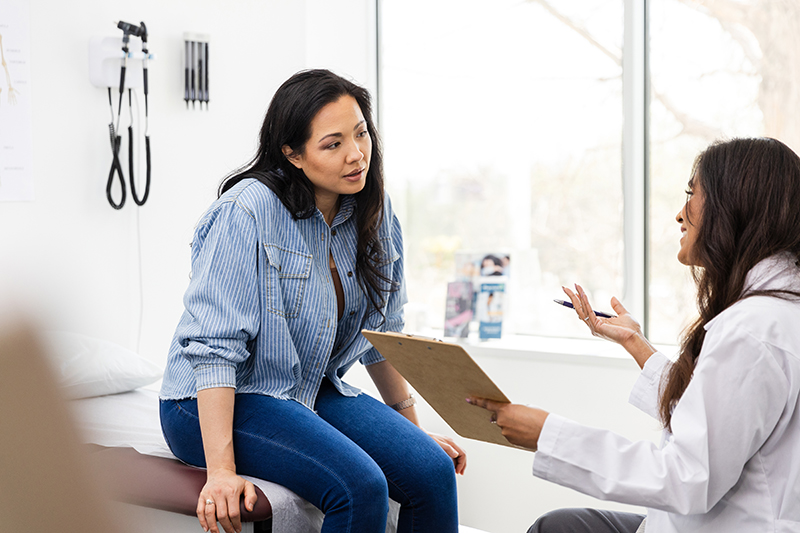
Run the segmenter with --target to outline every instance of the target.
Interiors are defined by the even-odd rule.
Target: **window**
[[[512,256],[504,332],[562,336],[586,336],[585,330],[569,311],[556,307],[552,299],[562,297],[560,285],[583,284],[598,309],[606,309],[613,294],[644,320],[652,341],[672,344],[695,311],[690,273],[675,259],[680,235],[674,218],[684,202],[683,193],[695,155],[717,137],[771,135],[799,149],[797,82],[800,77],[800,5],[772,0],[720,0],[702,3],[689,0],[506,0],[399,1],[380,1],[380,126],[384,138],[387,187],[404,225],[410,303],[407,313],[409,331],[443,326],[446,283],[455,279],[455,253],[500,251]],[[646,24],[650,35],[644,47]]]
[[[406,311],[410,330],[426,326],[441,327],[444,321],[446,283],[456,278],[455,252],[507,252],[512,259],[504,331],[562,335],[574,334],[578,327],[569,311],[555,306],[551,299],[563,297],[560,286],[579,281],[600,301],[607,302],[611,294],[620,294],[623,281],[621,157],[622,121],[622,73],[619,59],[622,42],[622,0],[562,2],[577,26],[586,27],[601,43],[590,42],[538,3],[515,0],[454,0],[431,2],[417,0],[381,3],[381,128],[384,138],[387,186],[404,224],[410,304]]]

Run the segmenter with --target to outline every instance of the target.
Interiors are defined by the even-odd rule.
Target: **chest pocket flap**
[[[311,272],[312,258],[310,254],[286,249],[274,244],[263,244],[270,267],[277,271],[278,284],[268,280],[266,291],[266,302],[268,311],[289,318],[298,317],[302,304],[306,285]]]
[[[395,247],[391,237],[383,237],[379,239],[382,250],[382,254],[376,266],[383,267],[398,260],[400,256]]]

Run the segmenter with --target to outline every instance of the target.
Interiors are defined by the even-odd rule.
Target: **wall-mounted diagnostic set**
[[[138,25],[120,21],[115,24],[123,33],[121,37],[94,38],[90,40],[89,53],[90,80],[95,86],[107,89],[111,120],[108,126],[112,156],[112,161],[106,187],[106,196],[110,205],[118,210],[124,206],[127,195],[123,169],[120,160],[121,137],[119,134],[124,96],[127,89],[130,123],[128,127],[128,169],[131,194],[135,203],[140,206],[144,205],[149,195],[151,178],[151,155],[149,129],[148,86],[148,62],[156,57],[148,49],[148,32],[144,21]],[[134,142],[132,89],[142,86],[145,105],[145,128],[146,174],[145,189],[141,197],[137,195],[134,173]],[[120,187],[120,198],[118,202],[114,199],[111,191],[116,176]],[[118,86],[118,98],[115,115],[114,97],[111,90]],[[142,49],[137,50],[136,41],[131,41],[132,37],[137,38]]]

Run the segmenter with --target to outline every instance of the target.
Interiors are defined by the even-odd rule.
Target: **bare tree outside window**
[[[671,342],[696,312],[690,280],[685,269],[674,260],[678,233],[674,217],[685,200],[684,190],[695,155],[713,140],[735,137],[767,136],[779,139],[797,151],[800,147],[800,123],[798,119],[800,72],[800,3],[790,0],[653,0],[650,4],[650,62],[652,85],[650,118],[651,190],[650,211],[651,241],[651,335],[655,341]]]
[[[382,128],[386,136],[388,186],[404,209],[412,313],[420,326],[440,326],[446,282],[453,276],[453,254],[459,250],[502,248],[512,253],[511,320],[515,332],[548,335],[586,335],[569,315],[551,307],[563,283],[582,282],[602,309],[612,294],[620,296],[623,284],[621,163],[623,0],[434,1],[382,2],[383,59]],[[794,148],[800,148],[797,88],[800,77],[800,3],[790,0],[649,0],[650,152],[650,333],[655,342],[672,343],[696,311],[688,271],[675,260],[680,234],[674,218],[684,200],[684,190],[695,155],[715,139],[764,135],[778,138]]]
[[[686,269],[674,261],[679,233],[673,220],[684,199],[683,191],[695,155],[714,140],[740,136],[771,136],[779,139],[796,149],[800,147],[800,122],[796,119],[799,105],[797,90],[800,79],[800,3],[789,0],[650,0],[649,5],[649,62],[651,74],[650,146],[651,166],[650,229],[650,333],[657,342],[673,342],[694,313],[693,291]],[[544,7],[554,18],[603,52],[609,62],[621,64],[621,51],[606,46],[585,28],[583,21],[563,11],[563,3],[550,0],[528,0]]]

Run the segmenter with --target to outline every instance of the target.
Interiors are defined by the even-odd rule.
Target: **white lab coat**
[[[671,434],[665,430],[660,447],[649,441],[633,442],[609,431],[587,427],[550,413],[542,429],[532,470],[535,475],[601,499],[648,507],[646,533],[745,532],[800,533],[800,303],[759,295],[738,302],[706,324],[706,337],[691,381],[673,412]],[[757,289],[789,288],[800,292],[800,270],[787,253],[760,262],[748,275],[746,287]],[[648,360],[632,392],[630,402],[655,417],[661,374],[669,368],[669,360],[659,352]]]

